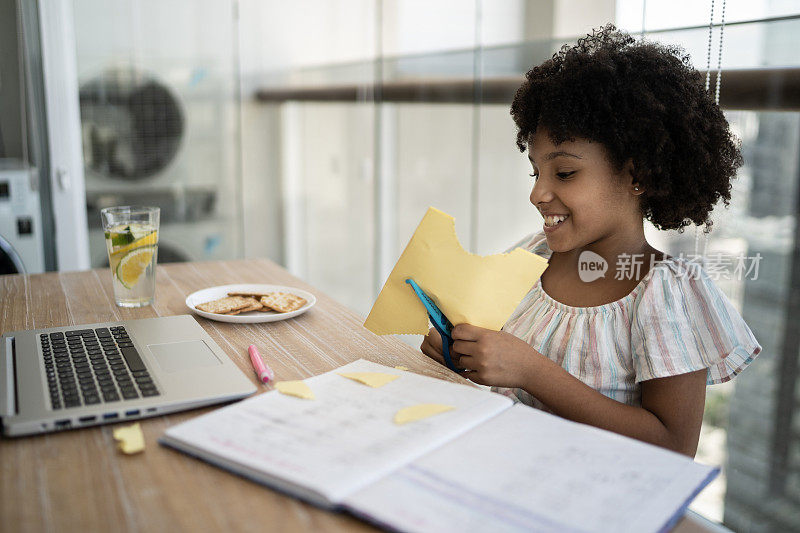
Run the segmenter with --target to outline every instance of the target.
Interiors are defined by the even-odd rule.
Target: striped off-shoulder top
[[[615,302],[593,307],[573,307],[558,302],[544,292],[540,279],[517,307],[502,329],[522,339],[539,352],[557,363],[574,376],[606,396],[628,405],[641,405],[641,381],[708,369],[707,384],[727,382],[750,364],[762,349],[746,323],[721,290],[700,266],[681,258],[667,258],[654,265],[630,294]],[[549,259],[551,252],[543,232],[526,237],[512,248],[521,247]],[[494,389],[535,407],[544,407],[537,399],[522,389]]]

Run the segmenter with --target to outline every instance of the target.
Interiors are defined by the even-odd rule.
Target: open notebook
[[[315,400],[306,400],[270,391],[169,428],[159,442],[325,508],[341,508],[379,524],[403,531],[660,531],[674,524],[697,494],[720,470],[699,464],[682,455],[588,426],[570,422],[519,404],[493,393],[360,360],[305,381],[314,392]],[[422,403],[446,404],[456,408],[416,422],[398,425],[392,420],[399,409]],[[375,389],[340,376],[339,372],[383,372],[401,377]]]

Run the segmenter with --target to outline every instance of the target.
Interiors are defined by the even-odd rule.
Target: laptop
[[[174,316],[49,328],[5,333],[0,340],[0,416],[5,436],[22,436],[154,416],[240,399],[255,392],[256,387],[212,339],[191,315]]]

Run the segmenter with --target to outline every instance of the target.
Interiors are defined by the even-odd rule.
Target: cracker
[[[251,306],[257,301],[252,298],[245,298],[236,296],[238,297],[227,297],[196,305],[195,307],[199,310],[206,312],[218,314],[224,314]]]
[[[303,298],[293,294],[278,292],[274,292],[260,298],[261,305],[282,313],[294,311],[300,309],[308,302]]]
[[[235,315],[252,311],[255,311],[263,309],[263,307],[261,303],[253,299],[253,304],[247,307],[226,313],[226,315]]]

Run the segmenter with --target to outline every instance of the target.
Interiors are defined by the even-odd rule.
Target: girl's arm
[[[707,369],[680,375],[649,380],[641,383],[641,407],[626,405],[605,396],[573,376],[557,364],[529,347],[534,355],[525,375],[521,388],[532,394],[556,414],[571,420],[592,425],[676,451],[694,457],[697,448],[704,407]]]
[[[543,403],[555,414],[574,421],[588,424],[670,449],[693,457],[697,447],[705,400],[706,370],[642,382],[641,407],[626,405],[605,396],[573,376],[520,339],[508,333],[489,330],[465,324],[454,327],[452,334],[455,340],[453,350],[459,358],[457,365],[471,370],[464,376],[479,384],[524,389]],[[441,360],[441,350],[438,332],[426,336],[422,346],[423,352],[437,360]]]

